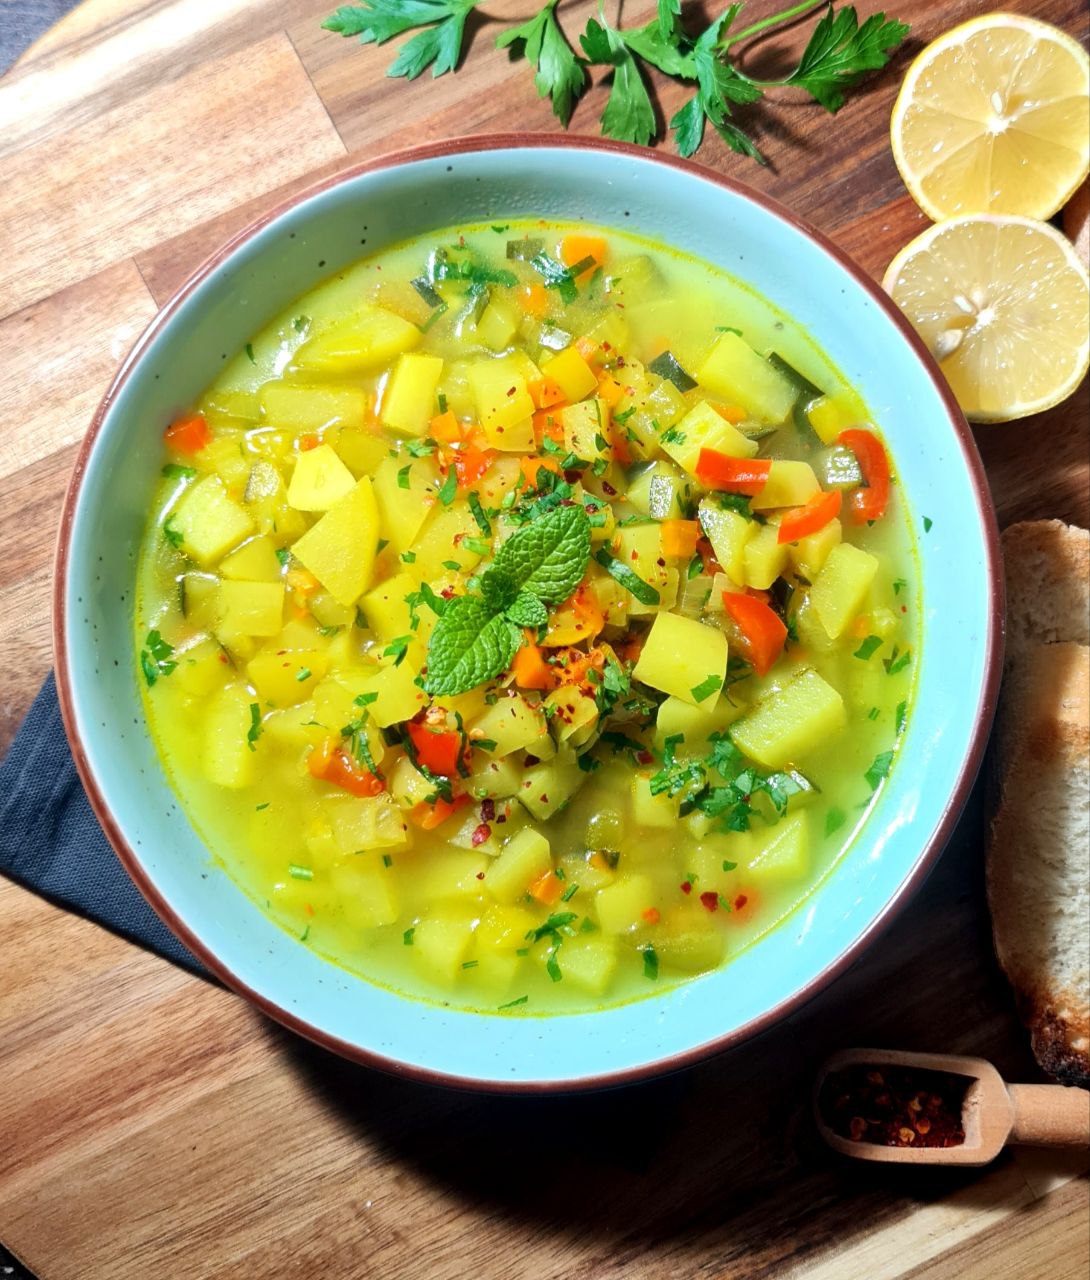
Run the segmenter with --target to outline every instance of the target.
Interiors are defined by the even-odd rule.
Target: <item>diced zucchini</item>
[[[830,445],[835,443],[841,432],[855,426],[867,423],[868,417],[866,409],[853,391],[843,390],[830,395],[824,396],[813,402],[808,409],[808,417],[811,426],[823,443]]]
[[[296,510],[326,512],[354,488],[356,482],[352,474],[329,444],[323,444],[298,454],[288,490],[288,502]]]
[[[562,809],[581,786],[587,777],[579,768],[575,754],[566,745],[557,750],[556,756],[526,770],[523,776],[518,793],[518,799],[533,817],[541,821],[546,821]]]
[[[778,525],[770,523],[756,527],[756,531],[746,543],[743,551],[744,585],[758,590],[767,590],[783,572],[788,562],[787,546],[778,542]]]
[[[497,758],[477,751],[474,756],[469,778],[465,782],[467,791],[477,798],[508,798],[516,795],[521,784],[522,770],[512,757]]]
[[[712,706],[725,678],[728,653],[727,637],[722,631],[695,620],[670,613],[660,613],[655,618],[633,673],[636,678],[652,687],[694,705],[707,702]]]
[[[222,688],[210,699],[205,711],[201,764],[206,778],[214,784],[229,789],[238,789],[249,785],[254,776],[255,746],[249,739],[253,721],[251,707],[255,702],[246,688],[237,684]]]
[[[266,383],[257,391],[262,414],[273,426],[297,434],[317,433],[334,426],[362,429],[368,415],[368,396],[362,389],[350,386],[293,384],[277,380]]]
[[[363,928],[373,928],[394,923],[399,917],[399,905],[397,891],[397,878],[383,862],[380,854],[353,851],[349,857],[340,859],[332,868],[331,880],[339,901],[344,904],[351,923]]]
[[[200,565],[208,567],[255,530],[247,511],[229,495],[222,479],[214,474],[201,479],[185,491],[169,518],[171,528],[181,535],[183,551]]]
[[[572,686],[564,686],[549,694],[544,703],[550,729],[557,742],[569,742],[575,748],[588,741],[598,721],[598,711],[595,698]]]
[[[658,896],[650,878],[638,873],[621,877],[614,883],[598,891],[595,897],[595,904],[600,926],[607,935],[619,935],[628,933],[647,924],[645,913],[658,906]]]
[[[849,543],[842,542],[831,549],[823,567],[814,582],[810,595],[813,608],[830,638],[835,639],[842,635],[852,620],[862,609],[878,568],[878,559]]]
[[[600,399],[594,398],[561,408],[559,415],[564,434],[564,448],[582,459],[593,461],[604,453],[598,442],[606,438],[603,433],[608,423],[608,409]]]
[[[282,626],[285,589],[281,583],[265,582],[250,582],[226,579],[219,585],[219,629],[231,635],[270,636],[277,634]]]
[[[225,558],[220,566],[223,577],[253,582],[279,582],[282,576],[280,563],[271,539],[263,534],[251,539]]]
[[[745,754],[768,768],[778,768],[797,761],[813,750],[826,746],[841,733],[847,721],[842,696],[814,670],[808,668],[799,672],[780,688],[770,692],[732,728],[731,738]]]
[[[570,347],[542,363],[541,372],[543,376],[554,380],[562,390],[567,401],[574,403],[587,397],[597,388],[598,382],[597,375],[574,347]]]
[[[292,547],[293,556],[317,578],[331,595],[341,604],[352,605],[366,588],[372,575],[378,539],[379,518],[371,481],[365,477],[321,517]]]
[[[792,383],[760,356],[736,333],[723,333],[718,338],[702,365],[695,371],[698,382],[711,393],[731,404],[740,406],[751,416],[763,422],[779,424],[785,421],[795,405],[796,390]]]
[[[384,792],[374,797],[362,797],[340,793],[323,796],[323,808],[330,821],[336,846],[341,853],[352,854],[364,851],[406,849],[411,843],[411,835],[400,811],[389,794]]]
[[[506,298],[493,296],[486,306],[476,326],[476,336],[486,346],[497,352],[504,351],[511,343],[518,329],[519,315],[513,303]]]
[[[744,584],[746,568],[745,553],[747,545],[761,527],[758,523],[736,511],[720,508],[713,498],[704,498],[698,509],[698,519],[724,572],[737,584]]]
[[[637,510],[658,520],[681,518],[684,514],[683,502],[690,492],[689,482],[672,463],[660,458],[643,467],[629,485],[626,494],[627,501]]]
[[[535,445],[532,418],[535,409],[520,363],[509,356],[498,359],[480,360],[469,366],[468,376],[481,426],[491,447],[500,450],[523,453],[534,452]]]
[[[381,421],[386,427],[401,434],[420,437],[426,434],[431,418],[435,416],[436,393],[445,362],[439,357],[411,351],[400,356],[383,392],[381,408]]]
[[[662,430],[676,424],[689,408],[688,403],[673,383],[666,379],[654,380],[642,403],[643,412],[651,417]]]
[[[708,913],[701,908],[699,915],[696,908],[677,908],[666,913],[654,940],[655,951],[661,965],[687,973],[701,973],[717,967],[723,960],[726,949],[726,942],[722,931],[716,927]]]
[[[748,863],[748,870],[756,883],[776,883],[801,880],[808,874],[810,867],[810,842],[807,816],[805,812],[798,812],[786,818],[777,825],[762,848]]]
[[[708,448],[733,457],[752,457],[759,451],[757,442],[746,437],[703,400],[694,407],[673,426],[664,431],[660,438],[661,447],[689,474],[695,476],[701,449]]]
[[[498,857],[487,869],[484,881],[485,888],[498,903],[513,904],[527,892],[531,884],[552,867],[552,857],[549,842],[541,833],[531,828],[524,828],[509,840]]]
[[[772,460],[768,478],[760,493],[752,499],[752,509],[761,511],[776,508],[800,506],[804,504],[820,490],[817,479],[808,463],[794,460]]]
[[[417,327],[396,314],[377,306],[366,306],[347,319],[324,329],[300,346],[295,353],[295,363],[302,368],[335,374],[379,367],[391,361],[394,357],[419,345],[422,334]]]

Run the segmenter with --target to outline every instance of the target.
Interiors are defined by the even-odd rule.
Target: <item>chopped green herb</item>
[[[382,854],[382,860],[384,867],[389,868],[393,866],[393,860],[391,855],[387,854]]]
[[[825,833],[826,837],[830,836],[842,827],[846,821],[846,814],[839,808],[831,808],[826,815],[825,824]]]
[[[453,560],[448,560],[441,562],[443,567],[453,572],[460,572],[462,566],[459,561]]]
[[[404,563],[409,564],[415,563],[416,559],[416,553],[410,550],[401,553],[400,558]]]
[[[466,970],[476,968],[479,964],[479,960],[474,959],[462,962],[461,969]]]
[[[573,882],[565,889],[561,895],[561,901],[567,902],[571,900],[578,891],[579,887],[577,883]]]
[[[905,728],[907,717],[907,703],[902,701],[896,706],[895,717],[895,727],[898,735],[902,734]]]
[[[638,600],[645,605],[659,605],[661,597],[658,590],[638,575],[634,571],[603,548],[597,551],[594,558],[616,581]]]
[[[269,808],[271,802],[264,802],[255,806],[255,810],[259,812],[263,811]]]
[[[454,500],[456,494],[458,481],[455,467],[450,465],[438,494],[439,501],[445,506],[449,506]]]
[[[546,962],[546,971],[553,982],[561,981],[563,976],[557,958],[557,953],[558,947],[555,946],[549,951]]]
[[[167,478],[174,479],[188,479],[194,477],[197,473],[194,468],[175,463],[166,463],[162,469],[162,475]]]
[[[249,707],[251,719],[251,723],[246,735],[248,747],[252,751],[256,751],[256,743],[262,732],[262,722],[259,704],[253,702]]]
[[[184,534],[173,525],[172,517],[168,517],[164,522],[162,528],[164,538],[175,548],[180,548],[184,540]]]
[[[157,629],[149,630],[144,646],[140,654],[140,664],[148,687],[153,686],[159,678],[170,675],[177,668],[177,662],[173,659],[174,647],[164,640]]]
[[[479,496],[476,491],[471,490],[468,496],[468,503],[470,511],[482,534],[490,539],[493,533],[491,524],[482,506]]]
[[[403,945],[408,946],[413,945],[415,930],[415,925],[403,931]]]
[[[291,556],[291,552],[286,548],[278,548],[275,553],[277,559],[281,567],[285,567],[290,562]]]
[[[410,482],[411,464],[407,464],[398,470],[397,475],[397,486],[405,491],[410,489]]]
[[[925,515],[923,518],[923,527],[925,533],[930,532],[933,526],[933,520]]]
[[[256,359],[252,343],[246,342],[244,349],[246,354],[251,363],[256,364]]]
[[[652,944],[645,944],[639,948],[643,956],[643,976],[649,980],[657,980],[659,973],[659,966],[657,954]]]
[[[882,637],[875,635],[870,635],[863,640],[858,649],[854,652],[853,656],[862,660],[867,660],[882,646],[883,642]]]
[[[295,678],[300,683],[304,682],[311,677],[312,673],[310,668],[306,667],[302,667],[297,672]]]
[[[697,703],[702,702],[713,694],[717,693],[722,686],[722,678],[714,674],[709,674],[704,680],[690,690]]]
[[[891,750],[879,754],[864,775],[872,791],[875,791],[880,783],[889,773],[895,753]]]
[[[497,1007],[497,1011],[503,1011],[523,1005],[527,1004],[529,999],[528,995],[523,995]]]
[[[383,656],[394,656],[394,667],[400,666],[406,655],[409,646],[415,638],[411,635],[404,635],[392,639],[382,652]]]
[[[288,870],[290,878],[306,881],[311,881],[314,877],[314,873],[312,869],[298,864],[289,864]]]
[[[722,860],[722,870],[725,872],[731,872],[736,870],[738,864],[736,862],[728,860]]]
[[[901,591],[907,587],[907,581],[902,578],[898,578],[893,581],[892,586],[895,595],[899,595]]]

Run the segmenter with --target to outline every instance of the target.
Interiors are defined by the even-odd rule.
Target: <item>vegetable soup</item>
[[[370,257],[322,283],[245,344],[192,411],[165,428],[166,459],[141,561],[136,644],[152,734],[187,813],[227,872],[302,944],[375,983],[460,1007],[528,1013],[575,1012],[644,995],[721,965],[787,916],[837,861],[879,795],[904,727],[916,663],[917,577],[905,508],[880,433],[851,387],[791,319],[717,269],[621,232],[530,222],[453,230]]]

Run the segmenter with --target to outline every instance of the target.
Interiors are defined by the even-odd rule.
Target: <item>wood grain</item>
[[[855,1042],[984,1055],[1010,1080],[1038,1078],[993,955],[982,890],[983,799],[975,796],[944,859],[916,900],[847,976],[763,1039],[675,1078],[590,1099],[480,1099],[404,1084],[333,1059],[263,1020],[233,996],[1,880],[0,922],[6,941],[0,988],[0,1236],[45,1280],[244,1280],[275,1275],[422,1280],[663,1280],[688,1277],[747,1280],[965,1280],[1073,1280],[1086,1274],[1090,1208],[1089,1157],[1017,1150],[978,1173],[862,1168],[828,1153],[810,1127],[806,1095],[816,1066],[830,1050]],[[556,129],[526,72],[493,47],[494,19],[528,16],[533,0],[494,0],[469,19],[472,56],[457,76],[395,83],[382,74],[392,55],[323,33],[318,24],[333,0],[88,0],[0,82],[0,669],[0,750],[4,749],[49,665],[49,594],[55,525],[77,438],[125,343],[198,263],[227,236],[288,194],[343,163],[417,141],[491,128]],[[911,47],[836,118],[786,99],[752,120],[771,163],[762,170],[711,141],[700,158],[786,202],[834,238],[876,276],[926,221],[904,192],[887,149],[888,116],[897,82],[915,48],[986,6],[974,0],[893,5],[914,26]],[[1042,515],[1090,523],[1090,428],[1084,393],[1046,416],[977,433],[1002,523]],[[1020,0],[1009,7],[1056,22],[1085,42],[1090,16],[1082,0]],[[774,67],[805,37],[794,31],[746,51],[752,68]],[[598,82],[578,109],[574,128],[592,132],[608,86]],[[591,11],[590,0],[571,0],[561,17],[573,33]],[[682,100],[655,78],[666,116]],[[751,21],[777,6],[751,0]]]

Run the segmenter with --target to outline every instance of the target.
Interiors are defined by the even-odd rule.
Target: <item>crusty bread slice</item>
[[[1090,600],[1090,534],[1055,522],[1015,525],[1004,534],[1008,590],[1007,668],[996,738],[1000,793],[988,851],[988,889],[997,955],[1013,986],[1020,1012],[1030,1031],[1035,1054],[1045,1071],[1069,1082],[1090,1086],[1090,646]]]

